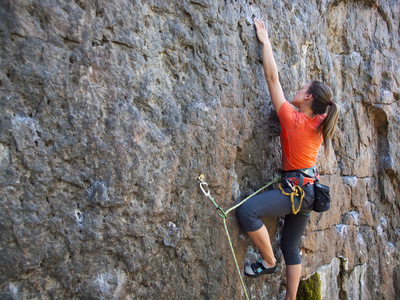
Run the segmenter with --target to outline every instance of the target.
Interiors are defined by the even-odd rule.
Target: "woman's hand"
[[[269,42],[269,38],[267,29],[263,21],[255,18],[254,21],[254,22],[256,29],[257,36],[261,44],[265,44],[265,43]]]

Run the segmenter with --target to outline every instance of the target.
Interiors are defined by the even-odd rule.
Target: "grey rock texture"
[[[252,18],[260,17],[267,22],[286,97],[290,100],[298,88],[312,80],[322,80],[330,85],[341,108],[340,124],[329,160],[320,155],[319,167],[323,182],[331,186],[333,203],[330,212],[313,215],[302,242],[304,280],[317,271],[321,274],[323,299],[394,299],[400,295],[399,141],[400,123],[399,95],[400,87],[400,7],[398,1],[315,1],[306,5],[297,1],[220,1],[200,0],[184,1],[72,0],[2,0],[0,4],[0,202],[0,299],[243,299],[243,293],[220,218],[211,202],[201,192],[195,179],[204,172],[212,195],[222,208],[228,208],[272,179],[280,170],[279,126],[271,105],[262,70],[260,46],[256,39]],[[244,280],[252,299],[283,299],[285,294],[284,263],[276,276]],[[258,255],[232,213],[228,219],[228,225],[241,267]],[[281,220],[265,220],[271,233],[278,258]]]

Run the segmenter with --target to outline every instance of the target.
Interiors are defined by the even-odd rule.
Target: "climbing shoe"
[[[262,259],[258,259],[258,261],[257,262],[245,267],[244,272],[245,275],[249,277],[254,278],[264,274],[272,274],[278,271],[278,262],[277,260],[275,266],[271,267],[267,267]]]

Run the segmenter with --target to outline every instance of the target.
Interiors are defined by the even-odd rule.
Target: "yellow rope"
[[[249,299],[249,295],[247,293],[246,287],[241,274],[232,243],[226,222],[227,214],[238,207],[258,193],[274,183],[278,183],[282,178],[279,176],[252,194],[236,205],[225,211],[220,207],[217,204],[213,198],[212,198],[208,189],[208,184],[204,180],[204,174],[197,177],[200,183],[200,187],[203,192],[214,204],[216,208],[220,211],[219,215],[223,218],[223,223],[231,250],[232,254],[236,267],[243,289],[246,299]],[[287,196],[290,196],[292,207],[293,214],[296,214],[300,211],[303,199],[305,194],[303,189],[297,185],[292,187],[292,193],[286,193],[283,189],[280,182],[279,187],[282,193]],[[299,205],[297,210],[295,209],[294,198],[300,196],[300,200]]]
[[[272,181],[267,184],[249,196],[236,205],[232,207],[225,212],[222,208],[218,206],[214,199],[212,198],[208,189],[208,184],[204,180],[204,176],[203,174],[196,178],[200,181],[200,187],[203,192],[214,204],[219,212],[220,210],[219,216],[223,218],[223,223],[228,240],[232,254],[236,267],[243,289],[246,299],[250,299],[246,289],[236,257],[230,236],[226,222],[227,214],[231,211],[235,209],[254,196],[263,190],[271,185],[280,181],[281,177],[279,176],[275,177]]]
[[[290,193],[286,193],[283,189],[281,185],[281,183],[279,183],[279,187],[282,193],[287,196],[290,196],[292,207],[292,211],[295,216],[300,210],[304,196],[304,190],[300,187],[297,185],[292,188],[292,192]],[[299,197],[300,195],[300,201],[297,210],[295,209],[294,198],[295,197]]]

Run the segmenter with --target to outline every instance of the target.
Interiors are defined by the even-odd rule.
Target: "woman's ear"
[[[305,100],[311,100],[312,98],[312,94],[306,94],[305,96]]]

